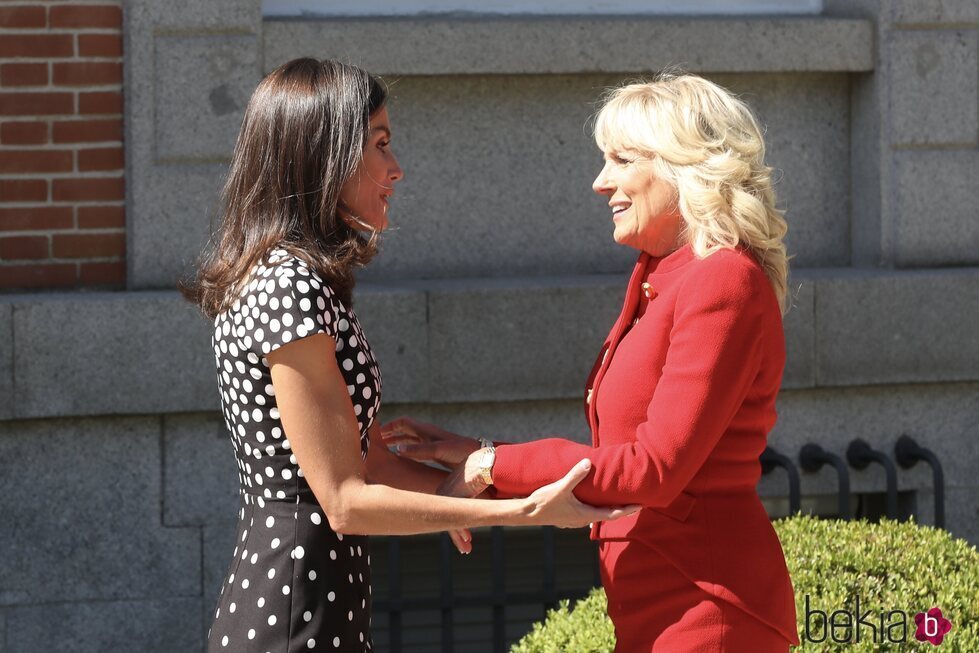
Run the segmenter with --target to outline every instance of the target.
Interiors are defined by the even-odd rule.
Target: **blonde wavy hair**
[[[609,90],[596,117],[594,133],[597,144],[603,151],[634,152],[652,160],[654,173],[677,188],[677,203],[683,219],[685,236],[697,256],[703,258],[718,250],[744,244],[750,248],[765,271],[773,287],[783,316],[788,312],[791,301],[788,288],[789,259],[783,240],[788,228],[782,211],[776,208],[771,168],[764,163],[765,147],[761,128],[749,107],[726,89],[699,76],[673,71],[658,74],[652,81],[630,84]]]

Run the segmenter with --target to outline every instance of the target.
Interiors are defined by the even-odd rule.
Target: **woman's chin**
[[[622,229],[616,228],[613,233],[613,239],[617,244],[632,247],[638,249],[634,242],[633,234]]]

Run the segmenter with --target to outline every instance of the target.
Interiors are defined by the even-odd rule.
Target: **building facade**
[[[745,96],[766,126],[770,162],[781,171],[777,191],[788,222],[794,304],[785,321],[789,359],[770,447],[793,459],[807,442],[842,456],[855,437],[890,455],[902,433],[935,452],[945,468],[946,527],[955,535],[979,544],[979,340],[975,330],[979,309],[979,6],[968,0],[852,0],[685,3],[687,14],[651,2],[573,3],[560,13],[474,13],[467,3],[362,3],[361,16],[299,2],[144,0],[119,2],[20,0],[0,5],[0,334],[0,653],[46,650],[200,651],[231,551],[237,512],[237,476],[218,406],[208,324],[177,294],[174,283],[191,269],[217,219],[217,198],[247,99],[264,73],[295,56],[337,57],[381,74],[390,85],[394,146],[405,171],[379,257],[361,275],[354,302],[385,376],[382,420],[408,413],[462,432],[515,441],[553,434],[588,440],[580,403],[585,377],[619,307],[634,253],[612,243],[605,204],[589,188],[602,163],[587,125],[603,89],[674,64],[704,75]],[[902,508],[924,524],[934,522],[932,474],[920,465],[897,473]],[[800,475],[804,508],[819,511],[836,502],[837,478],[829,468]],[[881,467],[850,471],[853,495],[870,506],[886,487]],[[758,486],[774,517],[787,512],[785,475],[774,471]],[[421,634],[415,650],[433,650]]]

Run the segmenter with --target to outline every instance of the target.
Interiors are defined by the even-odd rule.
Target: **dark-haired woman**
[[[446,473],[396,457],[383,446],[375,419],[380,405],[381,379],[378,365],[351,305],[352,268],[366,264],[375,252],[376,236],[386,227],[388,203],[402,172],[391,150],[391,128],[382,85],[365,71],[336,62],[301,59],[286,63],[263,79],[247,105],[224,193],[224,215],[220,234],[185,293],[213,320],[213,344],[222,410],[235,452],[241,488],[239,523],[234,551],[208,635],[208,651],[371,650],[369,534],[409,534],[450,530],[460,551],[470,551],[469,527],[491,524],[579,526],[631,513],[634,509],[600,509],[578,503],[571,491],[590,468],[587,459],[573,466],[561,480],[540,489],[524,500],[489,501],[432,496]]]

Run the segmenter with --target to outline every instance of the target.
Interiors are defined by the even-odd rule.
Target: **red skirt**
[[[787,653],[791,645],[780,633],[733,605],[710,595],[681,573],[654,550],[636,541],[602,540],[599,547],[602,579],[608,600],[608,612],[614,627],[617,642],[615,653]]]

